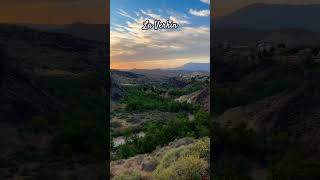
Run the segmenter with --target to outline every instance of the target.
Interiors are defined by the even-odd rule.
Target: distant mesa
[[[210,72],[210,63],[191,63],[193,62],[189,63],[183,65],[179,67],[170,69],[170,70],[174,70],[189,71],[203,71]]]

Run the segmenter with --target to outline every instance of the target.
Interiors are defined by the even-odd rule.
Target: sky
[[[170,67],[177,66],[190,61],[195,62],[207,62],[209,58],[209,13],[210,5],[209,0],[2,0],[0,8],[0,22],[11,23],[54,24],[70,24],[76,22],[82,22],[92,24],[100,24],[109,23],[109,6],[111,6],[111,21],[112,68],[119,68],[142,67],[149,68]],[[212,11],[211,16],[223,16],[243,7],[255,3],[290,4],[320,4],[320,0],[212,0]],[[179,22],[181,26],[177,31],[155,32],[150,31],[146,32],[138,31],[141,22],[141,18],[152,18],[152,16],[167,19],[171,18]]]
[[[44,24],[70,24],[76,22],[81,22],[93,24],[105,24],[107,20],[107,15],[110,12],[106,12],[107,8],[109,4],[107,0],[1,0],[0,7],[0,22],[9,23],[21,23]]]
[[[106,14],[110,14],[106,10],[109,5],[109,1],[117,1],[117,0],[1,0],[0,11],[0,22],[46,24],[68,24],[80,21],[87,23],[97,23],[101,24],[106,22]],[[211,15],[220,16],[227,14],[244,6],[254,3],[274,3],[297,4],[320,4],[320,0],[212,0],[213,7],[214,11]],[[174,0],[169,3],[161,3],[165,7],[169,7],[171,4],[175,6],[186,6],[194,0]],[[147,0],[118,0],[121,2],[127,3],[131,1],[135,2],[136,6],[145,6],[142,4],[146,4]],[[153,2],[159,0],[148,0]]]
[[[199,63],[210,63],[210,0],[159,0],[155,1],[145,0],[111,0],[110,9],[110,21],[111,69],[131,69],[135,68],[140,69],[170,68],[177,67],[190,62]],[[143,22],[148,19],[152,22],[157,18],[163,21],[172,20],[180,25],[177,29],[153,30],[142,30]]]

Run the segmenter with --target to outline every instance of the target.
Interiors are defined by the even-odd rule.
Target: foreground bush
[[[199,179],[208,169],[208,163],[210,151],[209,144],[209,140],[210,139],[206,138],[193,145],[187,146],[183,146],[179,148],[171,150],[165,154],[157,168],[154,172],[155,179],[164,180],[170,179],[174,180]]]
[[[116,180],[140,180],[141,178],[141,176],[139,172],[135,171],[124,171],[116,175],[113,179]]]
[[[164,166],[161,166],[162,168],[157,168],[157,169],[154,174],[154,177],[159,180],[169,180],[167,179],[174,180],[183,180],[196,179],[200,178],[201,180],[201,175],[205,173],[205,172],[208,168],[208,162],[202,159],[198,156],[186,156],[179,159],[166,168],[162,169]]]

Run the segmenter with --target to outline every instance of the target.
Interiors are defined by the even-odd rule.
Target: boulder
[[[156,168],[156,163],[150,159],[148,158],[149,159],[144,159],[141,163],[141,170],[145,171],[150,172],[154,171]]]

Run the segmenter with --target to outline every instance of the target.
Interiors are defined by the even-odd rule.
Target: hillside
[[[90,40],[105,42],[107,42],[108,37],[107,36],[107,30],[110,26],[106,24],[88,24],[80,22],[76,22],[72,24],[59,25],[47,24],[49,25],[43,24],[21,24],[28,27],[29,27],[33,29],[52,32],[69,34],[75,37],[82,38]]]
[[[238,28],[253,29],[264,30],[287,29],[302,29],[320,32],[320,25],[316,21],[316,17],[320,17],[320,5],[297,5],[275,4],[259,4],[253,4],[236,11],[228,15],[221,17],[216,18],[214,23],[216,27],[221,28]]]
[[[282,179],[286,178],[293,179],[317,179],[320,167],[318,163],[320,138],[319,133],[319,84],[317,83],[320,71],[319,56],[320,46],[311,44],[294,48],[272,45],[273,50],[268,52],[262,52],[256,46],[257,42],[252,44],[248,43],[240,48],[234,48],[240,45],[235,43],[230,47],[216,46],[213,66],[215,67],[214,75],[215,79],[213,86],[212,109],[214,116],[213,121],[215,128],[214,136],[218,138],[214,143],[216,158],[213,163],[216,163],[215,176],[220,177],[255,179]]]
[[[272,43],[276,44],[280,44],[282,43],[291,48],[302,46],[311,45],[319,45],[320,33],[307,30],[299,29],[290,29],[268,30],[242,29],[240,28],[221,28],[217,26],[217,29],[214,30],[214,34],[215,34],[213,38],[215,42],[225,43],[227,42],[236,44],[240,46],[255,45],[259,42],[263,41]]]
[[[155,173],[159,170],[166,171],[167,175],[174,177],[176,171],[168,171],[171,167],[171,169],[178,168],[174,170],[184,171],[185,175],[192,173],[179,168],[177,164],[181,159],[185,163],[189,161],[183,160],[186,156],[190,156],[198,154],[195,148],[199,147],[203,148],[202,154],[200,154],[201,162],[203,167],[194,173],[201,173],[200,175],[204,180],[209,179],[209,165],[208,163],[210,147],[209,146],[209,139],[204,139],[198,140],[190,138],[182,138],[169,143],[169,144],[152,152],[148,154],[139,155],[126,160],[115,161],[111,163],[111,170],[112,174],[111,179],[120,179],[125,177],[129,177],[134,178],[135,176],[139,177],[143,179],[154,179],[154,176],[164,178],[161,173],[165,173],[163,172]],[[189,167],[199,166],[194,162],[188,162],[193,165]]]
[[[101,169],[101,161],[105,160],[105,153],[93,149],[105,149],[105,130],[101,124],[105,124],[105,109],[107,105],[104,100],[106,96],[104,71],[105,65],[105,55],[103,43],[78,38],[65,34],[34,30],[26,27],[6,24],[0,24],[0,44],[1,68],[0,99],[1,153],[1,162],[5,164],[0,167],[0,179],[43,179],[49,176],[54,179],[61,179],[71,177],[89,179],[106,176],[105,168]],[[78,171],[87,172],[84,176]]]
[[[189,103],[198,105],[202,107],[205,111],[209,112],[210,110],[210,91],[209,87],[202,89],[187,95],[179,96],[181,97],[177,98],[177,101],[182,102],[187,102]]]

